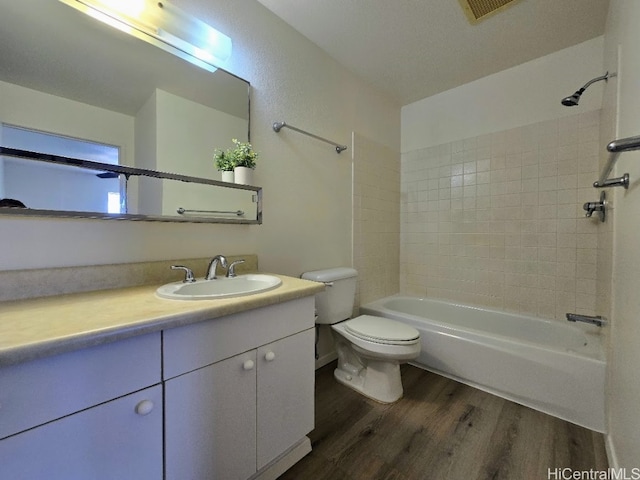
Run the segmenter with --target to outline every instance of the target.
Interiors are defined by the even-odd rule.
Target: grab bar
[[[283,121],[284,122],[275,122],[273,125],[273,129],[277,134],[284,127],[291,129],[295,131],[332,145],[335,146],[335,149],[338,154],[347,149],[348,147],[344,145],[338,144],[332,141],[290,125]]]
[[[629,137],[612,141],[608,144],[607,149],[609,152],[620,153],[640,149],[640,136],[635,136],[633,137]]]
[[[640,149],[640,136],[635,136],[614,140],[607,145],[607,150],[610,154],[609,158],[602,172],[598,181],[594,182],[593,186],[596,188],[602,188],[616,186],[621,186],[627,189],[629,185],[629,174],[627,173],[620,177],[614,178],[608,178],[619,156],[623,153]]]
[[[242,210],[232,211],[225,211],[207,210],[185,209],[180,206],[177,210],[177,214],[197,213],[228,214],[233,214],[238,216],[242,216],[246,213]]]

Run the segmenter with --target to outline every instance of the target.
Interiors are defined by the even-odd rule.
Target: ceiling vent
[[[470,22],[470,23],[475,24],[491,15],[500,11],[517,2],[519,0],[459,0],[462,7]]]

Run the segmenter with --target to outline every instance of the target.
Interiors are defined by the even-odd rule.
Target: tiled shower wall
[[[595,315],[598,236],[598,221],[584,217],[583,202],[597,200],[599,193],[590,185],[598,178],[599,128],[599,110],[410,152],[402,154],[401,195],[401,247],[400,292],[416,295],[443,298],[551,318],[562,319],[567,311]]]
[[[353,255],[354,267],[359,273],[356,306],[399,292],[400,222],[400,157],[399,153],[361,135],[354,134],[353,149]]]

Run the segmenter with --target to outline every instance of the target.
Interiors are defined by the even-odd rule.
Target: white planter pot
[[[221,173],[221,177],[222,181],[232,183],[234,182],[234,172],[232,171],[222,171]]]
[[[235,183],[237,184],[252,185],[253,173],[253,169],[246,167],[235,167],[234,171]]]

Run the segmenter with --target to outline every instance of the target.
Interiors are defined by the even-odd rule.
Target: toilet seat
[[[389,345],[410,345],[418,343],[419,339],[419,332],[414,328],[405,324],[386,318],[368,315],[362,315],[343,323],[345,330],[352,335],[367,341]]]

